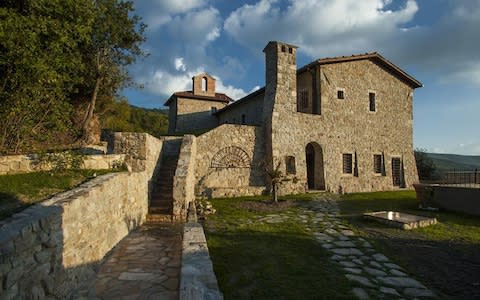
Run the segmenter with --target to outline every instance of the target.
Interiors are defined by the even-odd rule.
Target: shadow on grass
[[[329,259],[329,255],[320,245],[307,235],[300,235],[290,232],[262,232],[236,229],[232,231],[219,230],[221,231],[206,230],[209,250],[220,287],[226,299],[325,299],[329,298],[340,299],[352,299],[351,291],[352,287],[343,274]]]
[[[392,258],[407,270],[411,274],[434,291],[445,298],[452,299],[480,299],[480,258],[479,245],[460,241],[438,240],[429,240],[418,238],[413,238],[407,235],[393,235],[382,233],[378,231],[369,231],[368,239],[376,245],[380,251]]]
[[[12,193],[0,192],[0,220],[5,219],[18,212],[19,212],[29,206],[29,205],[22,202],[16,195]]]

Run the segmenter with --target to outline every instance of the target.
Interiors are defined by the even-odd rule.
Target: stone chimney
[[[193,84],[193,94],[196,95],[215,97],[215,78],[206,73],[202,73],[197,75],[192,78]]]

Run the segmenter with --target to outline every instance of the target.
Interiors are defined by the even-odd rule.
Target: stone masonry
[[[189,123],[190,132],[198,133],[197,129],[211,129],[200,136],[199,148],[196,155],[199,163],[196,173],[196,194],[211,197],[251,194],[261,182],[257,177],[263,177],[263,184],[269,183],[264,168],[272,169],[278,166],[287,180],[280,185],[280,194],[301,193],[308,189],[344,193],[386,190],[411,189],[418,179],[413,150],[413,91],[422,84],[377,53],[319,59],[297,70],[296,61],[297,46],[272,40],[265,48],[266,74],[264,87],[216,111],[210,110],[218,99],[196,99],[192,96],[182,104],[181,109],[189,109],[188,114],[181,113],[179,103],[173,105],[172,99],[185,92],[175,93],[167,102],[170,107],[171,118],[182,130],[186,129],[178,120]],[[244,153],[256,153],[254,159],[263,163],[251,165],[251,170],[237,170],[235,166],[213,169],[207,167],[221,148],[239,147]],[[239,130],[234,126],[224,127],[227,123],[239,126],[257,126],[253,146],[250,139],[249,130]],[[208,115],[208,120],[202,121],[197,116]],[[247,189],[245,178],[250,175]],[[226,189],[238,190],[232,193]],[[219,128],[224,128],[219,136]],[[244,139],[238,135],[247,135]]]

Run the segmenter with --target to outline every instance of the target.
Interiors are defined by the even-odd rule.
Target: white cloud
[[[369,49],[382,41],[394,32],[399,31],[403,24],[411,21],[418,9],[416,2],[412,0],[407,1],[405,6],[395,11],[385,9],[391,1],[381,0],[339,0],[335,1],[325,0],[290,0],[286,8],[281,8],[281,2],[274,0],[262,0],[253,5],[245,5],[231,13],[224,23],[224,30],[241,44],[256,51],[264,46],[268,40],[281,40],[290,42],[299,46],[302,51],[312,56],[335,55]]]
[[[145,77],[140,80],[144,83],[145,88],[150,92],[156,95],[168,97],[175,92],[181,91],[192,90],[192,77],[205,71],[202,67],[197,69],[183,72],[179,74],[174,74],[161,70],[155,71],[151,76]],[[247,94],[243,89],[235,87],[231,85],[225,85],[219,76],[212,75],[216,80],[216,92],[224,93],[235,100],[241,98]]]
[[[174,62],[175,68],[178,71],[186,71],[186,66],[183,61],[185,59],[182,57],[178,57],[180,58],[175,58]]]
[[[189,44],[196,48],[200,48],[205,46],[220,36],[220,28],[221,20],[219,11],[215,8],[209,7],[200,10],[190,11],[185,14],[176,16],[167,24],[168,30],[171,36],[187,44]]]
[[[155,30],[171,21],[174,15],[186,13],[193,10],[203,7],[207,4],[205,0],[184,0],[180,1],[176,0],[159,0],[151,1],[139,0],[135,0],[135,4],[140,11],[143,11],[145,19],[149,26],[148,30]]]

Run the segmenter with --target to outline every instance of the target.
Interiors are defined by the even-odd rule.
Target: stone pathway
[[[178,299],[181,261],[182,237],[182,225],[176,225],[161,223],[149,223],[132,232],[118,244],[108,256],[105,261],[100,267],[95,279],[74,295],[73,299]]]
[[[306,202],[302,214],[285,213],[268,215],[263,217],[259,217],[257,221],[265,222],[270,224],[283,222],[289,220],[294,220],[305,224],[307,230],[311,232],[319,243],[331,253],[331,258],[344,270],[346,278],[350,280],[355,286],[351,292],[359,299],[404,298],[408,299],[421,298],[437,298],[432,292],[419,282],[411,277],[399,266],[391,262],[389,258],[375,250],[370,243],[355,234],[338,216],[339,210],[335,199],[327,193],[312,201]]]

